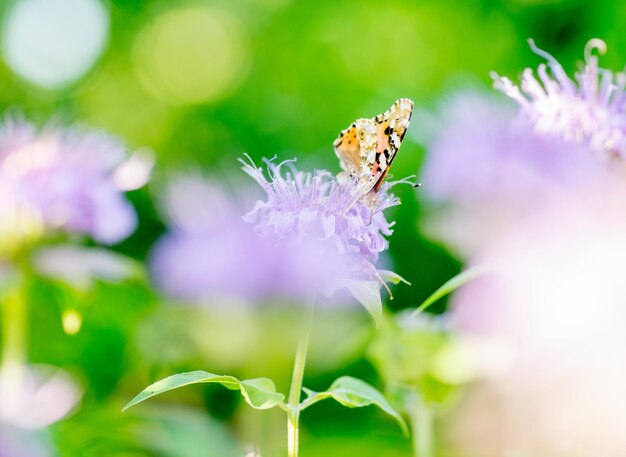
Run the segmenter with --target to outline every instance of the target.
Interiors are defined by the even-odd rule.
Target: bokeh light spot
[[[63,312],[62,317],[62,322],[63,328],[65,333],[69,335],[76,335],[80,330],[82,326],[82,315],[77,311],[72,309],[68,309]]]
[[[155,96],[177,104],[191,104],[209,102],[223,97],[243,79],[249,64],[249,43],[242,25],[234,16],[225,11],[210,7],[182,7],[163,13],[141,32],[136,42],[134,50],[134,65],[138,78],[147,90]]]
[[[8,66],[16,73],[28,81],[48,89],[57,89],[67,86],[85,74],[97,60],[106,43],[109,30],[109,21],[108,12],[98,0],[24,0],[15,3],[8,12],[3,25],[3,53]]]

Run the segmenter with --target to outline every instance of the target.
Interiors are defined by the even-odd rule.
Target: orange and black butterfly
[[[376,206],[376,193],[380,188],[399,149],[410,122],[414,104],[410,99],[402,98],[396,101],[387,111],[371,119],[359,119],[353,122],[347,129],[343,130],[333,144],[336,153],[340,161],[343,171],[338,178],[345,180],[348,177],[356,182],[355,193],[356,197],[365,199],[369,206]]]

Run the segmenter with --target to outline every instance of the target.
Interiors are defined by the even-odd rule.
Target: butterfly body
[[[387,111],[370,119],[365,118],[356,120],[346,129],[341,132],[333,144],[343,170],[338,177],[340,182],[346,182],[350,180],[355,183],[354,192],[356,198],[363,199],[368,207],[376,207],[376,193],[380,188],[397,153],[409,125],[414,103],[408,98],[400,98]]]

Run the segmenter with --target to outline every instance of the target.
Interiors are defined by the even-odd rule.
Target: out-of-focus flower
[[[277,298],[288,299],[313,297],[316,285],[338,272],[339,266],[335,259],[327,258],[314,244],[295,248],[279,242],[275,237],[261,240],[250,225],[242,220],[243,209],[241,205],[228,198],[221,187],[197,176],[181,176],[171,182],[167,192],[165,208],[170,224],[170,230],[156,245],[151,258],[151,267],[154,279],[161,289],[173,298],[196,302],[230,299],[234,301]]]
[[[115,139],[99,132],[89,132],[71,128],[66,129],[49,126],[40,131],[25,121],[7,118],[0,129],[0,232],[0,251],[13,254],[20,246],[32,242],[49,233],[61,233],[88,235],[96,241],[109,244],[117,242],[128,236],[136,227],[136,213],[124,196],[121,184],[131,181],[134,188],[141,184],[129,178],[129,173],[137,175],[137,165],[130,172],[126,166],[126,149]],[[116,176],[116,171],[121,167],[125,172],[123,177]],[[148,175],[141,171],[141,178],[144,182]]]
[[[453,303],[456,326],[465,335],[481,339],[475,356],[484,379],[469,396],[465,405],[461,405],[457,418],[457,439],[464,452],[487,456],[500,456],[506,450],[524,455],[622,455],[626,449],[623,432],[626,428],[626,397],[623,387],[626,383],[626,334],[623,330],[626,313],[626,284],[623,279],[623,260],[626,255],[626,206],[623,200],[608,199],[601,190],[596,195],[596,205],[571,203],[559,204],[530,216],[532,223],[524,224],[493,241],[484,256],[497,259],[499,273],[476,280],[458,292]]]
[[[533,41],[529,40],[530,47],[536,54],[547,59],[548,65],[541,63],[537,69],[538,80],[530,68],[525,69],[522,76],[521,87],[516,86],[507,78],[492,74],[497,88],[519,103],[523,114],[533,123],[537,132],[559,136],[567,141],[588,144],[595,152],[605,155],[616,155],[624,159],[626,154],[626,74],[619,72],[615,74],[598,66],[598,57],[591,54],[595,48],[602,53],[606,52],[606,44],[597,38],[589,41],[585,50],[585,66],[575,74],[574,79],[570,78],[556,59],[544,51],[536,47]],[[548,72],[549,67],[552,77]]]
[[[256,179],[268,193],[268,201],[258,201],[253,210],[243,217],[242,205],[227,197],[220,187],[198,177],[184,176],[172,182],[166,197],[166,212],[171,224],[170,231],[158,242],[151,259],[152,272],[157,284],[172,297],[190,301],[207,301],[225,297],[241,301],[281,299],[311,300],[317,292],[331,296],[336,289],[344,287],[363,303],[356,284],[345,285],[340,280],[369,281],[379,290],[379,274],[372,263],[388,247],[384,235],[391,234],[391,226],[381,213],[382,209],[397,203],[395,197],[380,193],[381,208],[374,212],[367,210],[326,172],[307,174],[292,170],[293,176],[281,176],[281,166],[267,162],[273,177],[272,183],[266,180],[261,170],[252,164],[244,163],[244,170]]]
[[[0,421],[25,429],[36,429],[45,427],[54,423],[67,415],[78,403],[82,395],[82,390],[68,374],[56,367],[40,365],[14,367],[10,370],[5,370],[0,376]]]
[[[399,204],[397,197],[389,193],[390,183],[384,184],[378,194],[378,206],[372,211],[360,200],[355,200],[354,193],[350,187],[353,183],[341,185],[330,172],[324,171],[309,172],[297,171],[292,160],[277,164],[266,160],[269,178],[251,161],[243,163],[243,169],[265,190],[267,197],[266,201],[259,200],[252,211],[245,216],[246,222],[253,224],[257,232],[263,236],[276,236],[289,242],[305,244],[312,240],[324,241],[339,255],[353,257],[354,263],[365,276],[371,278],[376,269],[373,264],[378,258],[379,254],[388,248],[388,242],[385,237],[391,235],[393,223],[388,222],[383,213],[385,209]]]
[[[528,211],[552,202],[579,198],[585,189],[599,185],[609,188],[612,176],[620,174],[596,158],[586,145],[569,143],[557,137],[536,132],[527,120],[518,118],[509,106],[495,98],[476,91],[464,91],[451,96],[442,106],[440,116],[444,120],[438,133],[428,146],[429,153],[422,171],[423,190],[430,200],[442,206],[427,220],[427,229],[436,236],[444,239],[466,256],[470,255],[485,244],[492,237],[524,220]]]
[[[547,192],[570,188],[597,172],[599,165],[590,157],[585,147],[570,145],[560,139],[535,134],[527,122],[516,119],[515,112],[509,105],[492,96],[475,91],[465,91],[452,95],[442,106],[440,112],[444,122],[429,147],[429,155],[423,169],[424,191],[434,200],[451,202],[462,205],[512,205],[517,208],[531,203],[535,205]]]
[[[473,455],[620,455],[624,452],[623,431],[626,427],[626,399],[622,387],[626,381],[626,340],[622,327],[625,318],[626,290],[621,274],[626,248],[624,233],[626,226],[626,186],[623,161],[606,159],[625,154],[624,75],[601,69],[591,51],[600,44],[592,40],[586,51],[586,67],[571,80],[552,57],[532,46],[537,53],[547,58],[552,77],[545,64],[538,68],[538,81],[529,68],[525,71],[520,89],[504,78],[497,78],[496,85],[522,106],[518,114],[482,97],[460,94],[444,110],[445,123],[430,147],[430,156],[424,170],[424,187],[434,200],[449,204],[431,220],[431,231],[451,242],[473,261],[487,259],[502,268],[499,274],[475,280],[457,293],[454,302],[454,319],[466,338],[479,337],[470,348],[476,351],[476,366],[485,378],[458,410],[456,438],[463,452]]]
[[[626,75],[599,68],[597,55],[591,55],[594,48],[604,52],[605,44],[599,40],[590,40],[586,50],[586,65],[571,79],[556,60],[530,43],[535,52],[548,60],[548,64],[540,64],[536,77],[531,69],[524,70],[521,87],[514,85],[509,79],[493,75],[496,87],[518,103],[519,113],[500,102],[477,93],[459,93],[443,106],[441,116],[444,120],[438,133],[428,145],[429,155],[423,169],[424,191],[435,201],[448,206],[428,220],[429,231],[446,240],[464,255],[471,255],[492,237],[526,220],[527,212],[556,201],[582,199],[587,189],[603,187],[608,198],[620,198],[624,176],[624,162],[606,158],[626,155]]]

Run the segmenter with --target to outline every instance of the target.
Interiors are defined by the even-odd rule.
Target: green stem
[[[312,306],[297,344],[296,352],[288,401],[287,405],[288,409],[287,413],[288,419],[288,457],[298,457],[299,435],[299,419],[301,410],[300,405],[300,396],[302,389],[304,374],[312,324],[313,312],[313,306]]]
[[[26,356],[27,316],[26,290],[23,277],[17,277],[11,287],[5,291],[1,299],[2,329],[2,343],[0,369],[0,374],[4,379],[5,388],[9,391],[17,390],[21,384]]]
[[[413,451],[414,457],[434,457],[434,439],[433,416],[433,411],[424,401],[419,392],[414,392],[411,397],[409,409],[412,430],[413,442]]]

